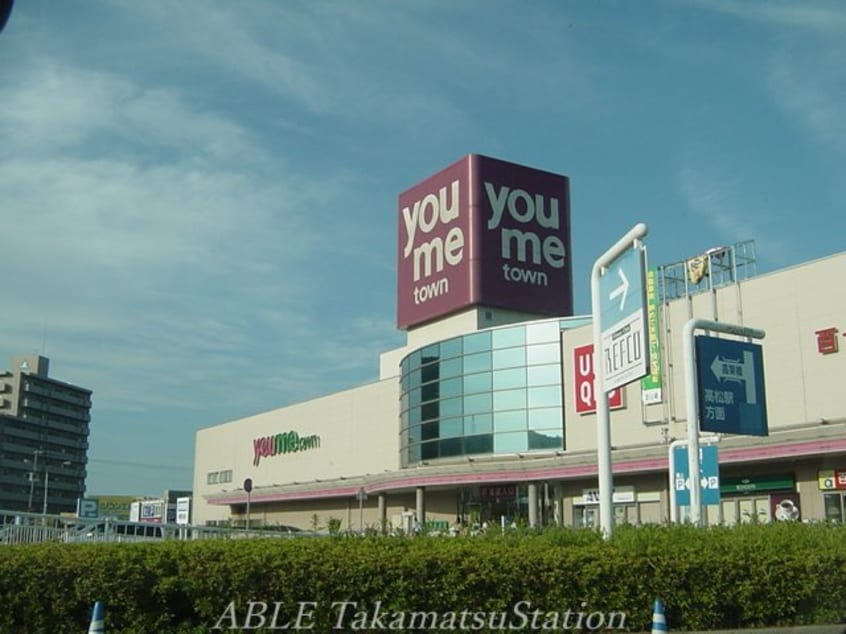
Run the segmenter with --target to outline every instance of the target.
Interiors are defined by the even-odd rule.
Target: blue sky
[[[18,0],[0,41],[0,368],[15,354],[38,351],[50,357],[53,376],[94,389],[87,488],[90,494],[158,494],[166,488],[191,488],[195,430],[377,379],[379,352],[401,345],[405,338],[395,327],[397,194],[468,153],[480,153],[570,176],[576,312],[589,312],[589,273],[594,260],[638,221],[647,222],[650,265],[673,263],[720,245],[755,239],[759,274],[843,251],[846,133],[846,5],[835,2],[680,0],[625,1],[275,0],[157,2]]]

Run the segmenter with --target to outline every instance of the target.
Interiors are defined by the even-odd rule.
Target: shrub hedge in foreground
[[[846,618],[846,526],[777,524],[701,529],[685,526],[618,527],[608,542],[592,531],[560,529],[478,537],[343,537],[122,544],[54,544],[0,547],[0,633],[86,632],[94,600],[103,601],[106,611],[106,632],[147,633],[212,632],[216,623],[225,631],[242,631],[249,601],[268,601],[270,618],[276,601],[281,616],[296,617],[299,602],[316,602],[309,621],[315,632],[368,630],[367,621],[355,620],[356,610],[372,613],[378,601],[383,614],[418,611],[508,613],[518,604],[544,612],[624,613],[626,630],[649,631],[654,599],[664,601],[670,630],[731,628],[844,622]],[[338,630],[339,602],[350,601],[345,622]],[[473,631],[490,631],[491,627],[473,627]]]

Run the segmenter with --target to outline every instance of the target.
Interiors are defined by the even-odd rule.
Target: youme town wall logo
[[[268,436],[257,437],[253,440],[254,458],[253,462],[254,466],[258,466],[261,458],[293,453],[320,448],[320,437],[316,435],[301,436],[295,431],[290,431]]]

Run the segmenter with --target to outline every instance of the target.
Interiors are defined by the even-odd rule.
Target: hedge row
[[[144,633],[236,631],[269,631],[275,609],[277,628],[301,613],[300,625],[317,632],[446,630],[497,631],[507,624],[527,632],[555,624],[556,629],[594,629],[623,626],[630,631],[649,631],[654,599],[663,600],[670,630],[695,630],[845,622],[846,618],[846,526],[778,524],[703,529],[684,526],[619,527],[607,542],[594,532],[564,529],[472,537],[341,537],[121,544],[54,544],[0,547],[0,633],[86,632],[94,600],[105,603],[107,632]],[[250,602],[267,602],[268,610],[260,616],[261,603],[255,603],[248,621]]]

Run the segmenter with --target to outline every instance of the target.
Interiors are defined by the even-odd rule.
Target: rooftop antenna
[[[46,345],[47,335],[48,323],[48,319],[46,316],[44,320],[44,325],[42,337],[42,347],[41,354],[46,357]]]

